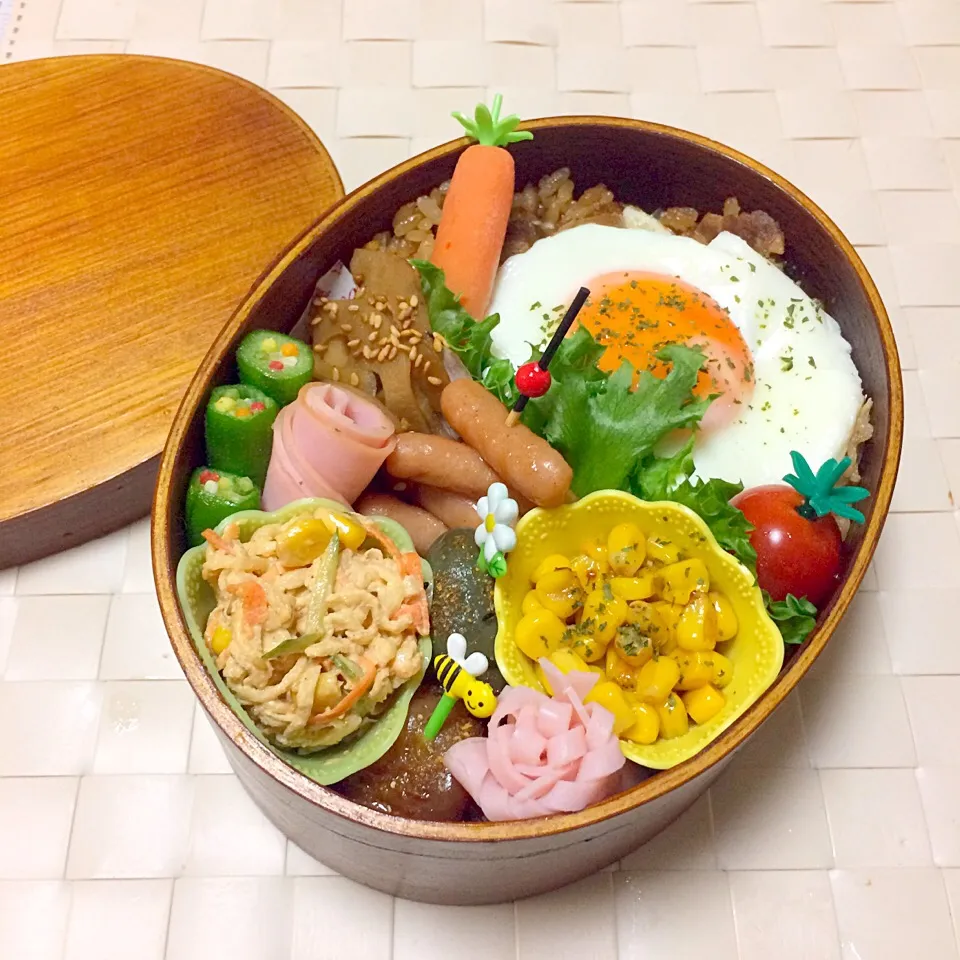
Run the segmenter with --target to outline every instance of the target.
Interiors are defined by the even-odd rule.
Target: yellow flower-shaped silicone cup
[[[686,735],[643,745],[621,739],[622,752],[631,760],[648,768],[667,769],[691,758],[742,715],[776,679],[782,666],[784,649],[780,632],[765,611],[762,595],[749,571],[719,546],[704,522],[688,508],[674,502],[646,502],[620,491],[598,491],[570,505],[551,510],[535,509],[524,516],[516,526],[517,546],[508,556],[508,572],[495,585],[495,604],[499,627],[495,646],[497,664],[509,684],[543,690],[530,660],[515,644],[515,628],[522,615],[521,604],[532,583],[531,574],[546,556],[553,553],[575,555],[584,541],[606,536],[615,524],[632,521],[647,535],[674,542],[684,558],[698,557],[706,564],[712,587],[723,593],[732,603],[739,625],[738,634],[721,649],[734,665],[733,678],[723,692],[727,700],[723,709],[703,726],[692,723]]]

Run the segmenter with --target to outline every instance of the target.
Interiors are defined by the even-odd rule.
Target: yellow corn
[[[583,592],[573,572],[568,568],[560,568],[540,576],[536,588],[537,598],[542,606],[561,619],[565,620],[572,616],[583,601]]]
[[[552,554],[544,558],[536,568],[532,576],[533,583],[537,584],[542,577],[557,570],[569,568],[570,564],[566,556],[558,554]]]
[[[717,616],[718,642],[728,641],[734,637],[738,630],[738,621],[732,605],[728,599],[719,592],[711,591],[709,597]]]
[[[647,540],[646,549],[646,553],[647,559],[653,561],[658,564],[665,565],[675,563],[679,558],[680,552],[678,547],[671,541],[658,537],[651,537]]]
[[[659,652],[663,654],[669,654],[677,648],[677,629],[684,607],[664,601],[659,601],[651,604],[664,626],[664,631],[654,638]]]
[[[210,646],[213,653],[218,655],[228,648],[232,638],[231,631],[226,627],[221,625],[215,628],[210,639]]]
[[[605,676],[622,688],[631,692],[635,690],[639,672],[639,668],[630,665],[619,656],[615,645],[610,645],[606,651],[604,663]]]
[[[643,744],[651,744],[655,742],[659,734],[660,720],[658,709],[651,704],[640,702],[632,702],[634,724],[622,733],[622,737],[633,742]]]
[[[619,686],[609,681],[602,681],[597,683],[585,698],[585,702],[594,702],[606,708],[614,715],[614,734],[618,736],[633,725],[635,721],[634,712]]]
[[[342,697],[340,685],[335,672],[329,671],[320,674],[315,687],[313,701],[314,708],[321,711],[336,705]]]
[[[724,688],[733,679],[733,665],[727,657],[714,651],[712,657],[714,664],[714,675],[711,682],[716,688]]]
[[[684,691],[696,689],[712,682],[715,675],[715,665],[713,652],[692,652],[678,651],[677,661],[680,668],[680,678],[677,684],[677,689]]]
[[[651,573],[645,573],[641,575],[626,577],[613,577],[609,581],[613,594],[629,602],[647,600],[658,592],[660,584],[658,575]]]
[[[560,649],[552,652],[549,656],[550,661],[563,673],[568,673],[572,671],[578,671],[585,672],[589,669],[587,662],[583,660],[580,656],[570,649]]]
[[[585,554],[579,554],[571,560],[570,567],[574,572],[583,590],[591,589],[599,583],[603,573],[602,567],[598,561]]]
[[[670,693],[666,700],[657,708],[660,721],[660,735],[665,739],[671,739],[686,734],[689,728],[688,715],[683,701],[674,693]]]
[[[697,558],[693,558],[665,566],[660,572],[662,579],[661,595],[663,599],[673,603],[687,604],[693,592],[701,592],[706,593],[709,589],[709,576],[703,561]]]
[[[682,697],[683,704],[690,718],[697,724],[705,723],[715,716],[725,704],[725,696],[712,685],[708,684],[687,692]]]
[[[637,694],[642,700],[655,704],[662,704],[671,693],[679,679],[680,669],[676,661],[667,656],[662,656],[648,662],[641,668],[637,684]]]
[[[621,523],[612,528],[608,536],[607,545],[609,564],[614,573],[622,576],[633,577],[643,564],[646,554],[646,544],[644,536],[640,529],[633,523]]]
[[[676,636],[678,645],[681,649],[689,651],[705,651],[714,649],[717,641],[717,615],[706,594],[697,594],[684,608],[677,626]]]
[[[277,557],[284,566],[289,567],[305,566],[313,562],[325,549],[331,537],[331,531],[322,520],[308,516],[298,519],[282,528],[276,538],[276,549]]]
[[[566,626],[562,620],[548,610],[540,608],[522,617],[515,628],[515,638],[517,645],[524,654],[533,660],[547,656],[560,647]]]
[[[628,619],[629,609],[624,601],[614,596],[608,588],[590,591],[583,602],[582,616],[580,620],[580,629],[594,637],[605,648],[613,639],[619,626]]]
[[[531,613],[537,609],[544,609],[541,604],[534,589],[527,592],[522,602],[521,609],[523,615]]]
[[[353,550],[358,550],[368,536],[364,527],[349,515],[339,512],[331,511],[321,514],[321,518],[331,535],[335,532],[339,535],[341,547]]]
[[[608,574],[610,570],[607,548],[605,543],[598,540],[585,541],[581,546],[581,551],[596,562],[599,566],[603,575]]]

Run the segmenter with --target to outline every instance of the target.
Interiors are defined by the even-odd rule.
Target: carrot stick
[[[367,658],[362,656],[358,658],[364,672],[361,677],[344,697],[335,705],[312,718],[308,722],[308,726],[314,726],[336,718],[347,712],[373,684],[377,671],[377,665]]]
[[[211,547],[217,550],[232,553],[232,543],[226,540],[219,535],[212,529],[207,529],[201,532],[203,537]]]
[[[268,612],[268,602],[265,590],[259,582],[248,580],[227,588],[232,593],[240,598],[243,610],[244,620],[247,625],[254,626],[261,624],[266,620]]]
[[[489,303],[505,237],[513,200],[515,175],[513,158],[503,147],[510,143],[533,138],[529,131],[515,131],[519,118],[512,116],[501,119],[499,114],[502,97],[498,94],[494,99],[492,111],[482,104],[476,108],[474,121],[468,120],[457,112],[453,115],[478,142],[465,150],[458,160],[444,204],[431,259],[436,266],[443,270],[448,288],[460,298],[461,306],[476,319],[482,319]]]

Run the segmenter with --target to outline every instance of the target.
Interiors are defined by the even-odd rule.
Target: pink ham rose
[[[304,498],[323,497],[351,505],[368,485],[396,444],[394,425],[379,405],[356,392],[328,383],[313,382],[303,386],[295,401],[282,409],[273,426],[273,446],[262,498],[264,510],[273,511],[293,501]]]
[[[619,790],[619,773],[626,761],[613,730],[614,717],[604,706],[583,701],[599,678],[593,671],[563,673],[545,658],[538,661],[555,693],[553,697],[526,687],[507,687],[500,695],[485,738],[466,738],[446,751],[444,763],[490,821],[514,820],[582,810]]]

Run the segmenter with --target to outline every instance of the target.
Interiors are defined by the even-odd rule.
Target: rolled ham
[[[264,510],[273,511],[297,499],[322,496],[350,505],[362,494],[396,444],[394,424],[375,402],[334,384],[314,382],[306,385],[301,389],[295,402],[283,408],[273,425],[273,447],[262,498]]]
[[[581,810],[619,790],[620,772],[626,761],[613,730],[614,716],[600,704],[582,702],[597,681],[597,674],[577,672],[563,674],[546,658],[539,662],[555,694],[553,698],[526,687],[508,687],[500,694],[496,710],[490,720],[487,738],[468,738],[453,745],[444,756],[445,765],[491,821],[513,820]]]

